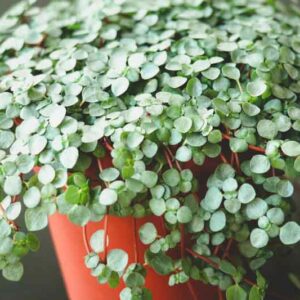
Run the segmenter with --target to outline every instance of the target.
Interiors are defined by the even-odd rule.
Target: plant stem
[[[19,228],[17,224],[13,221],[9,220],[6,214],[5,210],[0,202],[0,216],[2,216],[5,221],[16,231],[18,231]]]
[[[84,243],[85,249],[88,255],[91,251],[91,249],[88,242],[87,235],[87,225],[86,225],[82,227],[82,234]]]
[[[133,220],[133,230],[134,246],[133,244],[134,252],[134,257],[135,263],[139,263],[139,258],[137,246],[137,237],[136,235],[137,231],[136,220],[133,216],[132,222]]]
[[[248,148],[251,150],[262,153],[265,153],[265,149],[254,145],[248,145]],[[223,133],[222,135],[224,140],[228,140],[229,141],[232,137],[230,135],[226,134]]]

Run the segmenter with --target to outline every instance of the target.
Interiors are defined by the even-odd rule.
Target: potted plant
[[[123,300],[136,299],[166,299],[249,300],[266,299],[268,281],[259,270],[282,245],[288,247],[300,241],[300,226],[292,218],[293,179],[300,175],[300,49],[299,10],[289,11],[277,1],[258,0],[246,1],[162,0],[158,1],[102,0],[53,1],[43,9],[33,6],[34,1],[27,0],[13,7],[0,20],[0,51],[1,55],[0,100],[0,269],[7,280],[19,281],[23,274],[22,258],[30,251],[38,250],[39,242],[34,232],[46,228],[50,219],[50,228],[65,279],[70,299],[119,299]],[[17,224],[19,215],[24,215],[26,229]],[[107,283],[116,290],[107,289]]]

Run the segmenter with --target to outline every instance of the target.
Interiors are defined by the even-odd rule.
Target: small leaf
[[[120,249],[114,249],[109,252],[107,258],[107,266],[112,270],[116,272],[123,272],[126,267],[128,263],[128,254],[124,251]]]
[[[25,222],[26,226],[29,231],[38,231],[47,227],[48,223],[48,218],[47,214],[44,209],[40,207],[35,207],[37,208],[31,208],[26,210],[25,213]]]
[[[252,231],[250,235],[250,239],[252,246],[259,249],[264,247],[268,244],[269,240],[269,237],[267,233],[262,229],[257,228],[253,230]]]
[[[287,141],[282,144],[281,148],[284,154],[291,157],[295,157],[300,155],[300,143],[295,141]]]
[[[191,78],[188,82],[186,88],[188,94],[193,97],[197,97],[201,95],[202,93],[202,85],[199,79],[195,77],[193,78]]]
[[[300,226],[295,222],[291,221],[287,223],[282,227],[280,228],[280,232],[279,236],[282,243],[286,245],[292,245],[298,243],[300,240]]]
[[[116,97],[120,96],[126,92],[129,86],[129,80],[125,77],[121,77],[113,81],[112,86],[111,85],[112,92]]]
[[[147,80],[148,80],[156,76],[159,72],[159,67],[152,63],[146,63],[142,66],[141,71],[141,75],[142,79]]]
[[[17,263],[8,264],[7,267],[6,265],[2,271],[3,277],[10,281],[19,281],[22,277],[24,272],[24,268],[22,263],[20,262],[15,262]]]
[[[238,81],[240,77],[240,73],[239,69],[235,67],[236,66],[229,64],[227,64],[222,67],[222,72],[225,77]]]
[[[6,177],[4,184],[4,191],[7,195],[14,196],[15,196],[21,193],[22,189],[22,182],[19,176],[17,176],[13,175],[15,176],[10,176]]]
[[[264,155],[254,155],[250,161],[250,168],[253,173],[260,174],[266,173],[270,168],[271,166],[269,159]]]
[[[79,156],[79,152],[77,148],[75,147],[71,147],[64,149],[62,153],[60,155],[60,161],[65,168],[68,169],[72,169],[75,165],[77,161]]]
[[[118,195],[116,191],[112,189],[108,188],[106,188],[100,193],[99,200],[100,204],[105,205],[110,205],[114,204],[117,200],[118,199]]]
[[[151,244],[155,240],[157,236],[157,232],[156,228],[153,224],[148,222],[149,223],[146,223],[140,227],[139,232],[140,240],[141,240],[143,244],[147,245]]]
[[[256,193],[255,190],[252,185],[248,184],[249,183],[244,183],[240,188],[238,194],[238,199],[241,203],[245,204],[251,202],[256,197]]]
[[[267,90],[267,86],[263,80],[259,79],[256,80],[252,82],[249,82],[247,85],[247,91],[251,96],[256,97],[260,96]]]
[[[105,242],[104,238],[105,238],[104,230],[97,230],[97,231],[93,233],[90,239],[90,243],[91,247],[92,248],[94,252],[99,253],[104,251],[105,246]]]
[[[189,223],[192,219],[193,215],[192,216],[192,212],[189,207],[185,206],[181,206],[177,212],[177,216],[178,222],[185,224],[185,223]]]
[[[226,300],[247,300],[247,294],[244,289],[240,287],[240,286],[236,284],[237,285],[230,286],[226,291]]]

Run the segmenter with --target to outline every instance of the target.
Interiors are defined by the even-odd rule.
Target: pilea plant
[[[296,10],[290,12],[277,1],[243,0],[222,1],[214,0],[99,0],[53,1],[43,9],[33,6],[34,0],[21,1],[0,19],[0,158],[0,269],[7,280],[19,281],[23,273],[21,258],[31,250],[36,251],[40,244],[33,232],[46,228],[49,216],[56,211],[67,215],[71,222],[84,227],[91,221],[99,221],[111,215],[141,217],[155,215],[164,223],[165,235],[159,235],[153,222],[146,222],[137,230],[142,243],[149,246],[145,254],[145,263],[128,264],[128,254],[122,249],[115,249],[106,254],[106,229],[97,231],[86,241],[88,254],[85,259],[86,265],[100,282],[116,286],[122,276],[127,286],[120,294],[120,299],[151,299],[151,292],[144,288],[147,264],[161,275],[168,275],[170,285],[186,283],[193,279],[218,287],[221,299],[264,299],[268,284],[259,271],[280,244],[291,245],[300,241],[300,226],[291,219],[293,186],[290,180],[300,175],[300,13]],[[16,219],[24,212],[26,228],[19,227]],[[206,167],[206,161],[214,161],[217,166],[213,170]],[[169,255],[170,249],[179,249],[180,256]],[[103,167],[103,161],[111,160],[110,167]],[[191,300],[196,298],[191,286]],[[211,173],[205,182],[204,172]]]

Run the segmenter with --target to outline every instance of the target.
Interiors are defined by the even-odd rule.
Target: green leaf
[[[121,77],[113,81],[112,86],[111,85],[112,92],[116,97],[120,96],[126,92],[129,86],[129,80],[125,77]]]
[[[31,208],[26,210],[25,213],[25,222],[26,226],[29,231],[38,231],[47,227],[48,223],[48,218],[47,214],[44,209],[40,207],[35,207],[37,208]]]
[[[116,272],[123,272],[125,269],[128,263],[128,254],[124,251],[120,249],[114,249],[109,252],[107,256],[107,266],[112,270]]]
[[[64,149],[60,155],[60,161],[63,166],[67,169],[72,169],[75,165],[77,161],[79,156],[79,152],[77,148],[75,147],[70,147],[65,149]]]
[[[132,272],[127,276],[125,280],[126,286],[130,287],[131,288],[141,287],[144,286],[145,282],[145,279],[140,273],[136,272]]]
[[[30,153],[33,155],[37,155],[41,153],[43,151],[47,144],[47,139],[43,136],[37,135],[35,135],[31,137],[28,144]]]
[[[222,202],[223,196],[219,189],[215,187],[210,187],[207,192],[205,196],[205,197],[201,203],[201,206],[205,208],[206,209],[213,211],[218,209],[220,206]]]
[[[75,204],[80,204],[80,188],[77,187],[73,185],[70,186],[69,185],[65,194],[65,199],[68,203]]]
[[[158,180],[158,176],[155,172],[151,171],[143,171],[141,175],[141,181],[146,187],[151,188],[155,186],[156,185]]]
[[[91,215],[90,211],[87,207],[83,206],[75,206],[69,211],[68,216],[71,222],[72,222],[75,224],[82,226],[86,225],[90,219]]]
[[[237,153],[244,152],[248,150],[248,144],[244,139],[234,138],[230,138],[229,144],[232,151]]]
[[[50,165],[45,165],[41,167],[38,174],[38,178],[41,183],[45,185],[49,184],[50,183],[54,180],[55,176],[55,172],[54,168]]]
[[[146,63],[142,66],[141,71],[141,75],[142,79],[147,80],[148,80],[154,77],[158,74],[160,70],[159,67],[152,63]]]
[[[236,43],[234,42],[222,42],[218,44],[217,47],[218,50],[224,52],[231,52],[237,49],[238,47]],[[230,298],[229,300],[231,300]],[[240,300],[242,300],[241,298]]]
[[[0,255],[2,256],[6,255],[10,253],[13,247],[13,240],[9,237],[3,237],[5,238],[0,238]]]
[[[257,228],[253,229],[250,235],[250,239],[252,246],[259,249],[265,247],[268,243],[269,241],[269,237],[267,233],[262,229]]]
[[[175,169],[169,169],[163,173],[163,179],[166,184],[172,187],[176,187],[179,184],[180,180],[180,176],[179,172]]]
[[[147,158],[151,158],[154,157],[157,152],[158,148],[158,146],[153,142],[149,140],[145,140],[143,143],[142,148],[142,150],[144,154]]]
[[[15,262],[17,263],[8,264],[2,271],[2,273],[3,277],[10,281],[19,281],[22,277],[24,272],[24,268],[22,263],[20,262]]]
[[[220,270],[223,272],[232,276],[234,276],[237,271],[237,270],[232,263],[229,263],[231,262],[225,260],[221,260],[219,266],[220,266]]]
[[[100,204],[105,205],[111,205],[118,201],[118,195],[116,191],[112,189],[108,188],[106,188],[101,192],[99,196],[99,200]]]
[[[282,227],[280,228],[280,232],[279,236],[282,243],[286,245],[292,245],[298,243],[300,240],[300,226],[295,222],[291,221],[287,223]]]
[[[108,280],[109,287],[111,288],[115,288],[119,285],[120,279],[120,278],[117,272],[111,272],[110,276]]]
[[[288,156],[293,157],[299,156],[300,154],[300,143],[295,141],[286,141],[288,142],[284,142],[281,146],[281,150],[284,151],[282,152]]]
[[[12,176],[7,176],[4,183],[4,191],[7,195],[14,196],[18,195],[21,193],[22,187],[22,182],[19,176],[15,176],[16,175]]]
[[[262,298],[259,288],[257,286],[253,286],[250,291],[249,296],[249,300],[263,300],[263,296]]]
[[[256,193],[255,190],[252,185],[248,184],[249,183],[244,183],[240,188],[238,194],[238,199],[241,203],[245,204],[251,202],[256,197]]]
[[[258,174],[263,174],[270,170],[271,165],[269,159],[264,155],[260,155],[260,154],[252,157],[250,161],[250,168],[253,173]]]
[[[165,254],[161,252],[156,254],[152,253],[149,251],[147,251],[146,254],[146,260],[150,266],[154,269],[154,271],[160,275],[167,275],[171,273],[173,271],[174,267],[172,258]]]
[[[191,129],[192,125],[192,120],[190,118],[182,116],[174,121],[174,125],[177,130],[182,133],[186,133]]]
[[[260,96],[267,90],[267,86],[263,80],[259,79],[256,80],[252,82],[249,82],[247,85],[247,91],[251,96],[256,97]]]
[[[236,284],[237,285],[230,286],[226,291],[226,300],[247,300],[247,294],[243,288]]]
[[[187,78],[179,76],[175,76],[177,77],[171,77],[169,81],[168,80],[168,85],[173,88],[178,88],[185,84],[187,80]]]
[[[177,149],[176,154],[175,156],[178,161],[183,162],[187,162],[191,160],[192,158],[192,153],[191,149],[187,146],[182,146]]]
[[[246,102],[242,104],[243,111],[249,116],[254,116],[258,115],[261,111],[261,109],[257,106],[251,103],[247,102]]]
[[[105,235],[104,230],[97,230],[97,231],[93,233],[90,239],[90,244],[93,251],[97,253],[103,252],[105,247]]]
[[[12,103],[13,95],[11,93],[7,92],[4,92],[0,93],[0,110],[2,110],[6,109],[9,104]]]
[[[151,210],[153,214],[157,216],[161,216],[165,213],[166,209],[166,205],[164,200],[162,199],[156,199],[154,198],[150,200],[149,205]]]
[[[192,219],[193,215],[192,216],[192,212],[190,208],[186,206],[181,206],[177,212],[177,216],[178,222],[185,224],[185,223],[189,223]]]
[[[138,132],[134,131],[135,132],[130,132],[127,137],[127,143],[128,147],[132,149],[136,148],[142,143],[144,139],[144,135],[143,135]]]
[[[292,196],[294,192],[294,188],[292,183],[288,180],[280,180],[277,184],[276,189],[277,187],[277,193],[281,196],[285,198],[291,197]]]
[[[110,182],[115,180],[119,177],[120,173],[116,168],[107,168],[103,170],[100,174],[100,179],[102,179],[104,181]]]
[[[188,82],[186,88],[187,93],[191,96],[193,97],[197,97],[201,95],[202,93],[202,85],[200,81],[200,80],[195,77],[192,77]]]
[[[27,236],[27,242],[31,251],[35,252],[39,250],[40,246],[40,242],[38,238],[35,234],[31,233],[30,232]]]
[[[229,64],[227,64],[222,67],[222,74],[226,77],[238,81],[240,77],[240,72],[238,68],[233,65]]]
[[[209,226],[211,230],[211,231],[216,232],[221,231],[226,225],[226,216],[224,212],[222,211],[218,211],[214,213],[213,213],[210,219]]]
[[[151,223],[149,222],[144,224],[140,227],[139,232],[140,240],[141,240],[143,244],[148,245],[155,241],[155,240],[157,237],[157,230],[155,226]]]
[[[298,172],[300,172],[300,156],[299,156],[295,159],[294,164],[294,169]]]
[[[269,139],[271,140],[275,138],[278,132],[278,131],[277,127],[275,123],[269,120],[260,120],[257,125],[257,130],[259,135],[264,138]]]
[[[202,59],[195,61],[192,66],[193,67],[193,71],[197,73],[207,70],[209,67],[210,69],[211,64],[209,60],[207,59]]]

